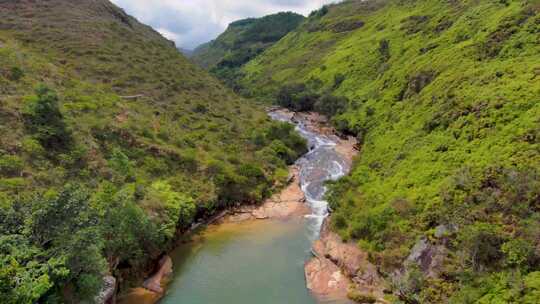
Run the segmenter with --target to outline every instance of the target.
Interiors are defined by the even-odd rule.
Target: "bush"
[[[13,81],[18,81],[24,77],[24,71],[18,67],[12,67],[10,71],[9,79]]]
[[[388,40],[384,39],[379,42],[379,46],[378,51],[382,62],[387,62],[390,58],[391,57],[390,50],[390,43]]]
[[[176,234],[177,227],[186,228],[193,220],[196,210],[196,206],[192,198],[187,195],[173,191],[169,183],[162,181],[157,181],[152,184],[146,197],[144,204],[146,208],[150,209],[157,214],[155,221],[159,226],[159,232],[167,239],[171,238]]]
[[[504,241],[501,235],[502,234],[498,226],[485,223],[476,223],[467,227],[460,234],[461,243],[467,255],[468,261],[473,270],[480,271],[497,266],[503,255],[501,247]]]
[[[346,97],[340,97],[328,94],[326,94],[317,100],[314,106],[314,110],[328,117],[332,117],[344,113],[348,107],[349,101]]]
[[[36,90],[36,95],[29,98],[26,105],[23,115],[25,119],[26,128],[34,135],[45,149],[53,151],[67,150],[72,142],[71,133],[67,128],[63,120],[63,116],[59,109],[59,100],[56,92],[41,84]]]
[[[318,18],[320,18],[326,15],[329,11],[329,7],[326,5],[324,5],[321,9],[313,11],[310,13],[309,17]]]
[[[347,295],[349,299],[353,300],[355,302],[365,304],[377,303],[377,298],[371,294],[367,294],[356,291],[352,290],[354,291],[349,291]]]
[[[23,163],[20,157],[12,155],[5,155],[0,157],[0,174],[1,174],[5,176],[12,176],[19,175],[20,173],[23,168]]]
[[[335,90],[338,89],[345,80],[346,79],[345,75],[344,75],[340,73],[336,73],[338,74],[334,75],[334,83],[332,88]]]
[[[119,149],[114,149],[112,153],[111,157],[108,162],[109,167],[114,171],[114,180],[117,182],[122,183],[126,180],[133,178],[133,171],[131,162],[127,156]]]
[[[294,111],[309,111],[313,110],[314,105],[317,100],[319,96],[308,89],[305,84],[291,84],[289,85],[284,85],[279,91],[277,95],[277,103],[281,106],[290,109]]]
[[[502,245],[501,250],[505,256],[505,264],[512,267],[524,268],[528,268],[528,265],[531,264],[535,249],[532,243],[528,241],[519,238],[515,238],[510,240]]]

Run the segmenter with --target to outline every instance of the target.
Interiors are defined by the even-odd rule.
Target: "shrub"
[[[333,88],[334,90],[338,89],[346,78],[345,75],[341,74],[342,73],[338,73],[334,75],[334,81]]]
[[[277,102],[280,106],[296,111],[309,111],[313,110],[313,107],[319,96],[307,88],[305,84],[290,84],[288,85],[284,85],[279,91],[277,95]]]
[[[324,16],[329,12],[329,8],[328,5],[324,5],[323,7],[318,10],[312,11],[309,16],[310,17],[316,18],[320,18]]]
[[[328,94],[326,94],[317,100],[314,106],[314,110],[328,117],[332,117],[336,115],[342,114],[348,108],[349,100],[345,97],[340,97]]]
[[[123,182],[127,179],[131,179],[132,177],[133,171],[131,162],[127,156],[119,149],[114,149],[112,153],[111,157],[108,162],[109,167],[114,170],[115,174],[115,180],[119,182]]]
[[[483,223],[476,223],[467,227],[460,234],[461,243],[467,255],[468,262],[469,262],[474,271],[479,271],[496,266],[503,256],[503,252],[501,250],[501,246],[504,242],[499,227],[491,224]]]
[[[5,155],[0,157],[0,174],[7,176],[14,176],[20,174],[20,173],[23,168],[23,163],[20,157],[12,155]]]
[[[409,75],[407,82],[405,86],[399,94],[397,99],[400,101],[411,97],[418,94],[436,78],[436,73],[433,71],[422,71],[410,76]]]
[[[332,25],[331,28],[333,32],[338,33],[342,33],[352,31],[363,27],[366,24],[362,21],[358,20],[344,20]]]
[[[391,54],[390,53],[390,43],[387,39],[383,39],[379,42],[379,46],[378,51],[382,62],[387,62],[390,58]]]
[[[167,239],[171,238],[175,235],[177,227],[186,228],[193,220],[194,215],[195,217],[196,206],[192,198],[185,194],[173,191],[169,183],[162,181],[157,181],[152,184],[145,199],[144,206],[157,214],[157,217],[153,219],[159,227],[159,232]]]
[[[501,250],[505,256],[505,263],[509,266],[522,268],[527,268],[530,263],[531,263],[535,248],[531,242],[519,238],[515,238],[510,240],[502,245]]]
[[[12,67],[10,71],[9,79],[13,81],[18,81],[24,77],[24,71],[18,67]]]
[[[71,134],[63,120],[63,116],[59,108],[59,100],[56,92],[41,84],[36,90],[36,95],[29,98],[26,105],[23,115],[25,119],[25,124],[28,130],[36,137],[43,147],[49,150],[55,151],[68,149],[72,141]]]
[[[355,302],[365,304],[377,303],[377,298],[373,295],[359,292],[360,291],[350,290],[347,295],[349,299],[353,300]]]

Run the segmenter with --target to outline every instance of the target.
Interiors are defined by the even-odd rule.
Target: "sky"
[[[143,23],[150,25],[168,39],[175,41],[177,46],[187,49],[192,49],[201,44],[216,38],[231,22],[249,17],[261,17],[266,15],[283,11],[291,11],[306,15],[324,5],[336,0],[111,0],[116,4]]]

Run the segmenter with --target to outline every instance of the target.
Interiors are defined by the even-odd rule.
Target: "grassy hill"
[[[288,125],[272,123],[259,106],[249,104],[234,95],[201,69],[188,62],[171,43],[149,27],[140,23],[106,0],[70,1],[66,0],[34,1],[0,1],[0,164],[0,303],[78,303],[84,299],[93,297],[101,286],[101,277],[109,272],[119,278],[144,270],[167,248],[177,232],[185,230],[196,219],[239,202],[254,203],[269,195],[287,176],[286,165],[305,149],[305,144]]]
[[[357,136],[362,143],[362,151],[350,176],[330,185],[329,198],[334,209],[333,226],[344,238],[354,240],[370,253],[371,258],[393,283],[393,289],[405,303],[534,303],[540,300],[540,1],[440,1],[428,0],[410,1],[372,0],[368,1],[348,1],[316,11],[298,28],[243,68],[245,75],[240,83],[249,95],[268,100],[277,99],[283,105],[302,110],[314,109],[330,115],[335,126],[343,132]],[[437,256],[443,260],[431,274],[424,268],[405,267],[407,275],[395,276],[419,239],[425,239],[431,247],[441,245],[449,251]],[[448,231],[443,235],[435,232]]]
[[[198,47],[194,52],[191,60],[208,70],[232,88],[237,88],[236,79],[240,77],[238,73],[240,68],[246,63],[271,46],[297,27],[306,19],[301,15],[290,12],[282,12],[276,14],[270,15],[260,18],[250,18],[233,22],[229,26],[226,31],[214,40]]]

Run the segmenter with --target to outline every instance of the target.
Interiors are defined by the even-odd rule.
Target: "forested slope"
[[[266,16],[259,18],[250,18],[236,21],[230,24],[226,31],[214,40],[202,45],[195,49],[191,60],[206,69],[223,81],[230,87],[234,89],[238,88],[236,80],[241,77],[240,68],[245,64],[270,47],[290,32],[295,29],[305,20],[305,16],[290,12],[283,12]]]
[[[536,1],[442,1],[426,0],[412,1],[373,0],[369,1],[348,1],[316,11],[297,29],[243,68],[245,76],[240,82],[247,95],[269,100],[276,99],[282,105],[299,110],[317,110],[331,116],[335,126],[343,132],[357,136],[362,144],[362,152],[356,161],[351,175],[331,185],[329,196],[334,213],[332,217],[333,226],[345,239],[358,241],[389,280],[400,300],[409,303],[538,303],[540,297],[540,3]]]
[[[287,178],[286,165],[305,149],[305,144],[288,126],[271,122],[262,109],[239,99],[205,72],[187,61],[176,49],[174,45],[106,0],[52,1],[7,0],[0,3],[0,303],[76,303],[94,296],[102,284],[102,276],[109,273],[120,279],[144,270],[166,249],[177,232],[185,230],[194,220],[236,203],[259,201]]]

